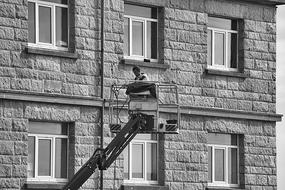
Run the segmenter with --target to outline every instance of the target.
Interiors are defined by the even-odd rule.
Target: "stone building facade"
[[[103,109],[104,99],[108,99],[111,85],[115,83],[125,83],[133,79],[132,67],[138,64],[153,82],[177,84],[181,109],[180,134],[162,135],[149,139],[140,139],[128,149],[139,155],[125,154],[119,157],[112,167],[103,172],[103,186],[100,182],[100,172],[96,171],[92,177],[83,185],[81,189],[157,189],[182,190],[227,189],[276,190],[276,122],[281,120],[281,115],[276,113],[276,5],[285,3],[285,0],[156,0],[104,0],[103,49],[101,27],[101,0],[0,0],[0,189],[60,189],[101,144],[103,132],[104,146],[113,138],[108,127],[108,112]]]

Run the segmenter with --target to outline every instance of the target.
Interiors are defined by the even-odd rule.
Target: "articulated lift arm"
[[[106,170],[116,159],[124,149],[137,134],[141,128],[145,128],[146,123],[145,114],[133,114],[128,122],[105,149],[99,149],[101,148],[96,149],[92,156],[80,169],[72,178],[66,185],[62,190],[76,190],[83,185],[86,180],[94,173],[97,166],[101,170]]]

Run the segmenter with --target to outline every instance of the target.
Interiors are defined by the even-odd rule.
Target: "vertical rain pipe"
[[[104,108],[105,104],[104,93],[104,0],[101,0],[101,66],[100,70],[101,80],[101,91],[100,98],[101,98],[103,102],[102,101],[101,114],[101,138],[100,140],[101,148],[103,148],[104,138]],[[103,190],[103,170],[100,170],[100,190]]]

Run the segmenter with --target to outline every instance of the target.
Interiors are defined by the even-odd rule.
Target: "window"
[[[35,122],[31,122],[29,126],[28,135],[28,181],[53,181],[58,182],[62,181],[67,181],[68,151],[68,126],[64,124],[54,123]]]
[[[233,20],[221,18],[209,17],[208,20],[207,41],[208,47],[207,52],[208,50],[208,67],[211,68],[216,69],[237,71],[238,67],[238,24],[237,20]]]
[[[29,46],[34,46],[44,48],[63,50],[67,50],[68,46],[68,0],[28,0],[28,23],[29,39],[28,37]]]
[[[157,184],[158,178],[158,143],[156,134],[138,134],[131,142],[129,146],[125,149],[123,154],[124,156],[124,178],[126,183],[139,182],[144,183]]]
[[[158,56],[157,49],[157,31],[158,25],[157,12],[157,8],[146,7],[127,4],[125,4],[124,28],[124,54],[126,58],[130,58],[140,60],[148,59],[149,60],[156,60]]]
[[[237,187],[239,183],[239,144],[237,135],[208,133],[208,186],[220,186],[233,187]]]

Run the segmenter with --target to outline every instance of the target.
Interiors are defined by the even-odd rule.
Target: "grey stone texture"
[[[242,111],[258,113],[276,113],[276,39],[275,6],[265,5],[243,1],[205,0],[128,0],[128,2],[149,6],[157,6],[159,10],[159,57],[158,64],[168,64],[170,69],[153,68],[147,63],[143,63],[142,69],[153,81],[178,84],[180,105],[224,109],[231,111]],[[101,42],[100,38],[101,8],[100,0],[70,0],[70,52],[79,54],[77,59],[26,53],[25,49],[28,45],[28,0],[0,0],[0,92],[44,95],[51,97],[99,98],[100,94],[100,58]],[[238,134],[241,140],[240,173],[241,188],[252,190],[276,190],[276,163],[275,122],[193,116],[184,114],[181,119],[180,135],[161,135],[160,145],[161,151],[160,158],[159,185],[166,186],[171,190],[205,189],[207,185],[208,165],[207,132]],[[69,174],[71,175],[85,163],[100,143],[100,116],[104,118],[105,147],[113,137],[108,128],[107,112],[102,116],[99,107],[86,107],[62,104],[27,101],[11,101],[4,98],[0,100],[0,189],[23,189],[27,175],[27,165],[29,121],[70,122],[70,157]],[[208,75],[204,72],[207,66],[207,29],[208,15],[213,15],[240,19],[240,32],[239,65],[247,77],[243,78],[232,76]],[[114,83],[123,83],[134,78],[131,71],[132,66],[119,63],[123,60],[124,32],[124,0],[104,0],[104,31],[104,97],[109,98],[109,87]],[[123,181],[123,157],[121,156],[104,174],[104,189],[119,189]],[[92,177],[83,185],[82,189],[99,189],[99,174],[97,170]],[[165,99],[172,99],[165,94]]]

